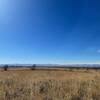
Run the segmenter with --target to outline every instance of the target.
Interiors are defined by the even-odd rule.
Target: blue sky
[[[100,63],[100,5],[99,7],[100,1],[98,0],[0,0],[0,63],[58,63],[62,64],[73,63]]]

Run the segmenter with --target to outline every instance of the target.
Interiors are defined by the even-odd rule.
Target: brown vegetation
[[[18,71],[16,70],[10,71],[0,71],[0,100],[100,100],[100,71],[88,70],[75,70],[67,71],[69,70],[63,71],[54,71],[36,70],[22,70]]]

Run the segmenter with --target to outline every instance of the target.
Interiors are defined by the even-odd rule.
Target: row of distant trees
[[[71,70],[76,69],[87,69],[85,70],[93,69],[97,70],[100,69],[100,67],[67,67],[66,68]],[[14,68],[16,67],[17,69],[17,66],[11,66],[5,65],[2,67],[4,71],[7,71],[9,67],[13,67],[11,68],[15,67]],[[35,70],[36,68],[36,64],[31,65],[33,66],[29,66],[30,70]],[[24,66],[19,66],[22,67]],[[64,68],[65,68],[65,67],[61,67]]]
[[[35,70],[36,68],[36,64],[33,64],[30,68],[31,70]],[[7,71],[9,67],[8,65],[4,65],[3,67],[4,71]]]

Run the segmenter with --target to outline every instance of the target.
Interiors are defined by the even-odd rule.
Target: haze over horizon
[[[91,63],[95,64],[99,63],[100,65],[100,4],[99,6],[100,2],[99,0],[0,0],[0,64],[6,64],[4,63],[10,64],[23,63],[27,64],[31,63],[50,64],[71,64],[73,63],[78,64],[76,63],[81,64],[85,63],[86,64]]]

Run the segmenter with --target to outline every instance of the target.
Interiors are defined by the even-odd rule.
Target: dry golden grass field
[[[100,100],[100,71],[98,70],[61,70],[56,71],[50,70],[18,70],[10,70],[6,71],[0,71],[0,100]]]

